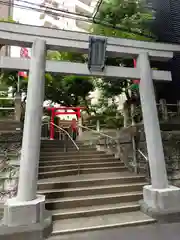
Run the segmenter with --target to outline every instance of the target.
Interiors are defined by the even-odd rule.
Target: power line
[[[44,5],[44,6],[41,4],[31,3],[25,0],[18,0],[18,2],[28,4],[34,6],[35,6],[41,9],[43,8],[46,13],[47,8],[50,12],[50,10],[52,11],[56,11],[52,13],[60,13],[58,12],[68,14],[84,18],[91,19],[92,21],[92,17],[91,17],[87,14],[83,14],[77,13],[62,9],[61,8],[57,9],[53,7],[49,7],[48,5],[48,7]]]
[[[41,13],[45,13],[55,17],[61,17],[61,16],[69,19],[73,19],[76,20],[93,24],[97,24],[110,29],[122,31],[130,33],[140,35],[138,36],[143,36],[148,38],[152,38],[152,36],[142,33],[135,31],[130,30],[123,27],[120,27],[114,26],[111,24],[107,22],[103,22],[99,19],[97,19],[96,20],[91,17],[87,16],[89,15],[84,15],[68,11],[60,9],[54,9],[56,8],[42,6],[38,4],[27,2],[29,1],[22,0],[18,0],[19,1],[17,2],[24,3],[31,5],[36,6],[36,8],[28,6],[21,5],[16,3],[11,3],[11,4],[8,2],[0,1],[0,4],[10,6],[14,6],[20,8],[20,9],[31,10]],[[64,16],[64,14],[66,14],[69,16]],[[54,11],[56,12],[52,12],[52,10]],[[98,20],[100,21],[98,22],[97,20]],[[43,8],[45,9],[42,9]],[[78,17],[80,18],[77,18]]]
[[[33,5],[42,9],[32,8],[31,6],[31,9],[38,11],[43,9],[41,8],[46,8],[43,10],[43,14],[44,12],[48,13],[53,16],[53,15],[57,17],[57,12],[61,14],[61,13],[68,14],[68,16],[62,16],[64,17],[77,20],[80,21],[97,24],[107,28],[112,28],[110,29],[118,30],[131,33],[133,34],[137,34],[140,36],[149,37],[147,38],[152,38],[152,36],[142,33],[135,31],[133,31],[124,27],[114,26],[111,24],[107,22],[102,22],[100,18],[96,18],[96,20],[91,17],[88,15],[84,14],[84,15],[61,9],[57,9],[52,7],[48,7],[33,3],[31,3],[25,0],[19,0],[19,2],[28,4]],[[98,5],[98,7],[99,9],[101,5],[103,0],[101,0]],[[76,16],[80,17],[81,18],[76,18]],[[56,12],[51,12],[52,10]]]

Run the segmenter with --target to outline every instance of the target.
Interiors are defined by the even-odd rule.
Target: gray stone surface
[[[180,204],[179,206],[180,198],[180,188],[173,186],[169,186],[168,188],[160,189],[156,189],[151,186],[153,185],[147,185],[143,187],[143,197],[144,201],[148,206],[148,207],[153,209],[155,212],[160,213],[161,212],[165,214],[169,213],[180,212]]]
[[[15,226],[28,225],[32,223],[36,223],[41,222],[44,220],[45,214],[45,196],[41,195],[37,195],[37,198],[34,200],[25,202],[21,202],[16,199],[17,198],[12,198],[7,200],[4,206],[4,216],[3,221],[4,225],[9,226]]]
[[[156,224],[143,226],[122,228],[114,228],[116,229],[98,231],[82,233],[69,235],[59,236],[49,238],[48,240],[111,240],[109,239],[118,240],[171,240],[179,240],[180,238],[180,223],[174,223],[172,224]]]
[[[171,223],[180,222],[180,211],[168,213],[163,212],[159,211],[155,211],[155,210],[151,208],[142,200],[141,202],[140,200],[140,207],[142,212],[157,220],[160,223]]]
[[[1,221],[0,228],[0,239],[3,240],[43,240],[49,236],[51,236],[50,235],[52,231],[52,218],[50,213],[46,211],[46,213],[44,221],[34,224],[25,225],[17,226],[13,226],[9,227],[2,224],[2,222]]]

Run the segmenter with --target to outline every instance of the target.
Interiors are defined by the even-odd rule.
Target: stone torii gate
[[[172,58],[174,52],[180,52],[180,48],[178,45],[164,44],[129,40],[125,39],[111,38],[106,38],[106,56],[117,57],[126,56],[137,60],[137,68],[133,68],[106,66],[103,71],[97,71],[89,70],[86,64],[68,62],[46,61],[46,50],[77,51],[87,54],[89,47],[89,36],[88,34],[37,27],[11,23],[4,23],[0,22],[0,45],[8,45],[28,47],[32,47],[32,54],[31,59],[26,59],[3,57],[0,58],[0,69],[12,69],[20,71],[29,71],[29,76],[26,111],[24,127],[20,168],[19,183],[17,197],[7,200],[5,209],[3,222],[4,226],[15,227],[26,225],[30,226],[31,232],[35,225],[40,226],[37,231],[41,231],[50,224],[44,209],[45,196],[36,196],[40,148],[41,128],[42,106],[44,98],[44,72],[57,72],[65,74],[72,74],[103,77],[103,76],[114,77],[121,79],[140,79],[140,85],[139,87],[148,152],[148,156],[151,174],[152,183],[144,187],[143,193],[144,203],[147,208],[159,214],[166,213],[180,212],[180,189],[176,187],[168,185],[168,181],[167,176],[160,130],[156,106],[153,84],[152,80],[163,81],[171,81],[171,72],[152,70],[150,66],[150,60],[154,60],[167,61]]]

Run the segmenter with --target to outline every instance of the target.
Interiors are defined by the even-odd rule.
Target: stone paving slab
[[[180,238],[180,223],[162,224],[158,224],[157,222],[157,224],[141,226],[122,228],[118,228],[107,230],[95,231],[91,232],[79,233],[75,234],[58,236],[54,237],[51,237],[47,240],[112,240],[110,239],[117,240],[179,240]]]

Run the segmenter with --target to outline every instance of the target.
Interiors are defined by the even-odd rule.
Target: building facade
[[[13,0],[3,0],[3,2],[0,2],[0,19],[4,19],[6,20],[10,17],[12,17],[13,13]],[[0,51],[0,55],[2,56],[6,56],[10,54],[10,48],[8,47],[2,47]]]
[[[147,2],[154,11],[155,13],[155,19],[152,25],[152,30],[156,36],[159,42],[163,42],[170,43],[180,44],[180,0],[145,0],[149,2]],[[180,73],[180,55],[179,53],[175,53],[173,59],[167,64],[166,69],[170,70],[172,74],[172,82],[167,84],[162,83],[158,84],[156,91],[158,96],[158,99],[163,98],[169,103],[176,103],[180,98],[180,93],[179,95],[180,89],[179,79]],[[162,64],[158,67],[162,69],[162,68]]]
[[[85,32],[89,30],[90,24],[86,21],[82,21],[86,18],[83,16],[92,17],[96,7],[98,0],[73,0],[75,1],[69,0],[44,0],[44,1],[41,5],[42,10],[45,11],[41,14],[40,18],[42,21],[42,25],[49,27],[53,27],[66,30],[77,31]],[[71,13],[75,13],[74,15]]]

